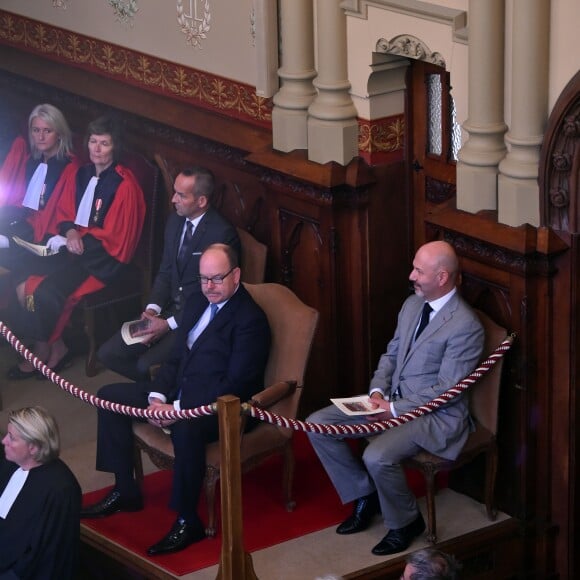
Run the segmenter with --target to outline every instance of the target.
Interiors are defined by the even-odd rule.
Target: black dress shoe
[[[374,515],[380,511],[380,507],[377,493],[375,492],[355,501],[352,515],[339,525],[335,532],[342,535],[358,533],[368,528]]]
[[[203,539],[206,537],[205,531],[201,528],[186,523],[178,519],[174,524],[168,534],[157,543],[147,549],[147,554],[151,556],[176,552],[184,549],[190,545]]]
[[[22,371],[17,364],[8,369],[7,373],[7,377],[12,380],[22,380],[27,379],[33,377],[38,374],[38,370],[26,371]]]
[[[81,509],[80,518],[98,518],[108,516],[118,512],[133,512],[143,510],[143,501],[141,497],[129,498],[125,498],[116,490],[114,490],[99,502]]]
[[[395,554],[406,550],[415,538],[424,532],[425,528],[425,523],[420,512],[416,519],[408,525],[398,529],[391,529],[388,533],[372,550],[373,554],[382,556],[386,555]]]

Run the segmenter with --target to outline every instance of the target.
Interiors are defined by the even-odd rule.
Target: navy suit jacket
[[[201,253],[210,245],[216,243],[224,243],[233,247],[240,257],[240,242],[235,228],[214,209],[210,207],[204,215],[195,229],[192,242],[192,252],[183,271],[180,274],[177,264],[177,259],[185,218],[174,213],[169,216],[165,228],[163,252],[160,267],[153,284],[148,302],[161,306],[163,312],[175,316],[179,322],[182,307],[187,299],[195,292],[200,291],[200,285],[198,279]]]
[[[208,301],[201,292],[193,294],[187,302],[176,337],[174,349],[168,361],[164,363],[151,386],[151,390],[164,394],[169,402],[180,399],[181,408],[191,408],[212,403],[221,395],[232,394],[245,401],[264,388],[264,373],[270,349],[270,330],[266,316],[241,283],[236,292],[220,310],[189,350],[186,345],[187,335],[208,306]]]

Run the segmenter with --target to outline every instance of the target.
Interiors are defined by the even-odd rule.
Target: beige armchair
[[[241,248],[240,264],[242,272],[241,276],[242,282],[253,284],[259,284],[264,282],[268,248],[247,231],[238,227],[237,232],[240,240]]]
[[[263,383],[269,386],[254,397],[252,403],[289,418],[296,418],[303,386],[304,375],[318,319],[318,312],[305,304],[288,288],[277,283],[244,285],[267,315],[272,335],[272,343]],[[295,506],[292,496],[294,457],[292,447],[292,430],[262,422],[241,438],[241,453],[242,471],[247,472],[271,455],[280,454],[284,455],[283,488],[286,507],[290,512]],[[155,465],[162,469],[170,469],[173,465],[174,454],[170,437],[162,430],[147,423],[133,422],[136,448],[135,462],[137,479],[142,481],[143,475],[141,452],[147,453]],[[209,537],[216,534],[215,508],[215,488],[220,476],[220,459],[219,442],[207,445],[206,458],[205,491],[208,510],[208,524],[206,532]]]

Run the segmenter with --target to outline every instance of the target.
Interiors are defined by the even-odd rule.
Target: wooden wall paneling
[[[429,239],[439,238],[449,240],[459,251],[463,272],[463,291],[469,301],[482,308],[507,328],[517,333],[517,339],[506,360],[507,365],[502,386],[498,437],[500,454],[497,494],[500,508],[526,522],[525,545],[529,570],[554,570],[554,564],[550,562],[555,534],[553,505],[554,499],[552,484],[555,470],[560,470],[560,456],[566,453],[567,443],[563,440],[561,452],[555,451],[553,438],[557,412],[565,403],[552,380],[551,349],[553,335],[551,324],[555,285],[559,275],[559,261],[566,250],[566,243],[550,229],[526,226],[511,228],[495,223],[493,215],[489,212],[473,215],[458,211],[451,204],[425,217],[425,224]]]
[[[330,200],[326,193],[307,184],[281,178],[276,172],[266,171],[262,177],[267,190],[266,195],[271,203],[271,256],[276,281],[288,286],[306,303],[319,311],[320,319],[313,343],[309,366],[305,378],[306,389],[301,399],[301,416],[305,415],[317,408],[328,404],[333,388],[337,381],[336,336],[335,320],[336,310],[336,296],[331,282],[334,271],[334,258],[333,235],[330,217]]]
[[[553,535],[553,545],[541,546],[544,559],[554,558],[556,568],[563,577],[576,577],[580,568],[580,554],[577,548],[580,517],[580,431],[576,426],[580,410],[580,403],[577,391],[580,362],[578,357],[580,338],[580,248],[578,239],[580,232],[580,70],[574,76],[563,90],[554,107],[547,125],[541,151],[539,180],[541,208],[541,223],[554,231],[561,240],[565,249],[554,261],[559,274],[554,279],[551,289],[549,376],[553,395],[551,444],[552,462],[550,498],[551,520],[558,528]]]
[[[369,321],[373,315],[369,307],[370,273],[375,266],[369,262],[368,233],[369,224],[368,207],[368,191],[369,190],[335,192],[333,212],[335,275],[334,283],[337,303],[336,323],[337,329],[337,345],[339,360],[339,379],[334,390],[340,396],[350,396],[368,391],[368,378],[371,372],[369,355],[370,337]]]
[[[411,291],[408,278],[411,270],[414,251],[411,240],[411,201],[407,185],[405,163],[401,163],[373,168],[374,181],[368,195],[367,227],[368,231],[368,293],[367,310],[369,334],[369,347],[367,351],[368,377],[369,379],[394,332],[400,307]]]
[[[305,393],[304,413],[327,404],[329,396],[344,396],[367,391],[370,376],[394,329],[397,313],[407,292],[407,280],[410,264],[405,258],[409,255],[408,204],[405,194],[402,164],[381,170],[371,169],[357,160],[341,172],[331,165],[313,167],[304,160],[297,159],[303,172],[300,180],[291,178],[294,166],[275,156],[250,156],[251,161],[278,169],[265,171],[262,178],[268,187],[267,199],[273,204],[272,255],[282,283],[289,285],[304,300],[322,313],[310,365],[311,379],[318,377],[316,393]],[[316,364],[318,344],[321,348],[319,368]]]

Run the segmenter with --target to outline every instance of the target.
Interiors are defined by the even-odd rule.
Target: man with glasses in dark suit
[[[240,282],[241,273],[236,255],[232,248],[223,244],[213,244],[203,253],[200,263],[200,280],[202,292],[193,294],[186,303],[172,353],[152,381],[106,385],[99,390],[98,396],[109,401],[152,410],[173,410],[188,409],[210,404],[222,395],[233,394],[245,402],[263,388],[264,373],[270,346],[270,330],[266,316]],[[205,538],[204,526],[196,511],[205,472],[205,449],[207,444],[218,439],[218,417],[213,415],[200,418],[174,421],[150,420],[157,427],[170,429],[175,455],[171,501],[170,506],[177,513],[177,519],[168,534],[148,549],[149,556],[177,551]],[[103,500],[82,510],[81,518],[104,517],[120,511],[138,511],[144,506],[141,493],[134,478],[132,417],[98,409],[97,469],[115,474],[115,488]]]

